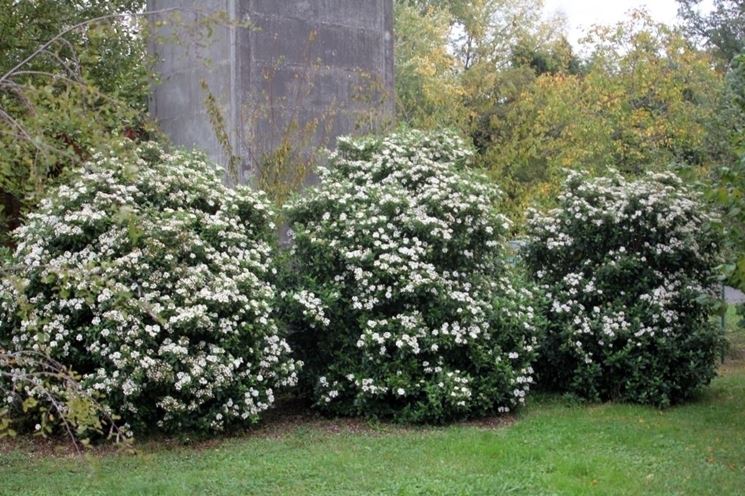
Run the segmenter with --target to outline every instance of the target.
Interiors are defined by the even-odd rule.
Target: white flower
[[[689,372],[703,384],[714,374],[715,363],[682,364],[673,358],[677,356],[675,348],[693,333],[712,333],[705,339],[713,352],[719,337],[700,324],[712,315],[703,297],[712,293],[717,282],[715,268],[719,263],[716,230],[709,227],[718,220],[708,214],[698,194],[689,189],[673,173],[651,174],[644,178],[628,180],[615,173],[609,177],[591,178],[579,173],[571,173],[556,208],[545,213],[531,212],[528,231],[530,238],[526,249],[533,274],[550,293],[550,318],[552,322],[544,351],[550,360],[564,364],[578,374],[592,372],[578,381],[571,379],[564,386],[576,393],[611,397],[623,388],[624,398],[664,404],[674,401],[669,392],[685,397],[688,389],[697,387],[696,381],[679,380]],[[660,364],[677,363],[675,372],[649,366],[652,361]],[[627,381],[630,376],[638,377],[631,384]],[[597,377],[592,385],[586,377]],[[570,352],[563,343],[572,343]]]
[[[285,211],[295,235],[292,250],[293,269],[299,276],[288,307],[297,332],[304,332],[329,362],[317,364],[314,403],[335,413],[374,412],[388,396],[399,397],[398,403],[421,409],[417,402],[431,386],[443,383],[443,416],[462,415],[476,405],[469,398],[482,381],[497,389],[486,394],[495,401],[509,395],[513,388],[488,379],[489,374],[503,374],[506,366],[496,355],[489,365],[471,366],[446,380],[444,376],[478,350],[496,350],[501,342],[522,343],[503,353],[520,352],[534,343],[536,312],[516,308],[534,296],[514,287],[502,251],[503,236],[510,223],[494,209],[501,194],[493,184],[464,169],[464,161],[473,154],[460,138],[450,133],[406,132],[382,138],[339,138],[338,148],[319,172],[320,183],[289,203]]]
[[[142,401],[156,402],[157,425],[168,429],[201,420],[218,430],[233,422],[249,422],[272,404],[275,390],[296,384],[300,363],[292,359],[290,347],[278,334],[273,305],[275,297],[269,274],[273,267],[271,246],[272,224],[268,199],[248,187],[227,188],[220,171],[199,156],[186,152],[164,153],[154,144],[142,144],[140,159],[114,153],[97,154],[73,178],[74,187],[63,184],[54,189],[18,232],[20,242],[13,258],[24,268],[13,282],[14,300],[27,299],[35,312],[22,313],[16,302],[6,301],[8,281],[0,280],[0,333],[11,336],[16,349],[34,349],[50,353],[53,358],[75,370],[84,359],[82,382],[106,396],[106,404],[129,421],[142,421]],[[236,397],[250,388],[257,392],[222,412],[219,426],[210,412],[216,398]],[[18,315],[22,325],[7,328],[5,313]],[[36,277],[45,282],[36,286],[27,283]],[[86,299],[62,295],[93,295]]]

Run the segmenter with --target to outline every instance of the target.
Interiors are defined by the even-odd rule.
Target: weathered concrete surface
[[[201,86],[202,80],[206,83],[221,109],[226,120],[231,142],[238,142],[240,129],[236,120],[238,113],[232,111],[237,104],[235,68],[235,30],[218,24],[208,40],[196,34],[204,30],[196,28],[199,20],[222,11],[229,13],[235,6],[228,0],[209,2],[194,0],[155,0],[149,2],[148,6],[151,11],[169,10],[156,18],[164,23],[157,30],[150,43],[151,51],[156,58],[156,68],[160,79],[153,87],[150,104],[151,112],[156,118],[164,132],[179,146],[203,149],[213,159],[223,164],[227,162],[226,155],[218,142],[209,120],[204,103],[206,95]]]
[[[150,110],[176,145],[202,149],[218,162],[226,164],[228,157],[216,137],[204,104],[206,93],[202,86],[203,80],[218,103],[234,155],[240,156],[243,180],[250,176],[261,156],[272,151],[288,135],[292,142],[304,142],[307,146],[332,145],[338,136],[362,131],[378,125],[393,114],[393,0],[150,0],[147,7],[152,11],[181,8],[181,20],[173,23],[171,13],[160,15],[165,25],[156,29],[151,46],[160,80],[153,88]],[[194,37],[194,23],[217,12],[224,12],[233,22],[250,18],[251,28],[239,27],[232,23],[217,23],[210,39]],[[162,39],[178,32],[179,42]]]
[[[724,291],[724,298],[727,304],[741,304],[745,303],[745,293],[733,287],[725,286]]]

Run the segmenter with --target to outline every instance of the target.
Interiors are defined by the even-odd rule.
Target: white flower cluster
[[[16,234],[18,245],[13,261],[23,268],[19,275],[4,281],[0,301],[0,333],[10,337],[16,349],[43,350],[81,374],[84,386],[102,393],[108,405],[137,427],[155,424],[166,430],[185,428],[219,430],[232,423],[252,421],[273,403],[276,389],[296,384],[299,364],[290,357],[290,347],[279,335],[273,316],[274,287],[268,282],[272,268],[270,241],[273,231],[267,199],[245,187],[231,189],[223,186],[222,174],[199,155],[184,153],[164,154],[154,145],[143,145],[132,159],[115,154],[94,156],[84,172],[52,193]]]
[[[628,181],[619,176],[590,179],[578,173],[572,173],[559,200],[560,207],[543,215],[533,211],[529,225],[531,238],[526,251],[526,259],[538,281],[544,285],[550,299],[548,318],[550,324],[544,351],[547,381],[554,380],[582,395],[604,399],[612,397],[648,403],[666,404],[686,396],[690,392],[684,390],[708,381],[713,373],[712,359],[718,345],[717,332],[710,327],[711,302],[716,298],[714,267],[719,264],[717,235],[712,226],[716,221],[674,173],[651,174],[643,179]],[[686,377],[686,366],[698,368]]]
[[[533,294],[505,276],[501,242],[510,222],[494,210],[500,193],[486,180],[468,171],[465,165],[472,152],[458,137],[448,133],[432,134],[405,132],[378,139],[342,139],[336,152],[320,175],[320,185],[305,196],[291,203],[287,211],[293,233],[293,272],[301,275],[295,287],[288,290],[290,300],[302,303],[292,317],[299,341],[310,344],[304,358],[310,381],[315,381],[316,401],[324,409],[344,414],[401,415],[414,420],[435,421],[509,408],[523,401],[532,381],[529,373],[535,342],[535,313],[530,304]]]
[[[301,305],[303,316],[307,318],[311,327],[315,328],[316,326],[327,327],[330,325],[330,319],[327,318],[323,309],[321,300],[312,293],[305,290],[301,290],[292,295],[293,300]]]

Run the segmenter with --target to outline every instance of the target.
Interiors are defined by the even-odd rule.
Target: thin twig
[[[104,21],[120,18],[135,17],[157,15],[175,11],[185,10],[178,7],[170,8],[153,11],[148,11],[141,13],[126,13],[110,14],[83,21],[67,28],[62,31],[43,44],[28,56],[0,77],[0,84],[11,77],[13,73],[18,70],[36,57],[57,41],[69,33],[92,24]]]
[[[44,71],[30,70],[25,70],[21,71],[17,71],[14,76],[25,75],[30,75],[43,76],[64,81],[73,85],[79,86],[83,89],[91,93],[97,97],[104,99],[112,103],[119,104],[123,103],[119,100],[106,94],[95,87],[95,86],[86,84],[85,82],[79,81],[63,75]]]
[[[108,413],[108,409],[84,390],[71,371],[59,362],[48,355],[36,350],[9,352],[0,347],[0,377],[9,378],[14,386],[11,394],[18,394],[18,386],[25,384],[43,395],[57,414],[66,433],[73,444],[77,453],[81,454],[80,444],[73,426],[66,416],[67,410],[66,406],[53,394],[51,390],[38,382],[40,378],[58,379],[67,391],[84,398],[89,402],[95,412],[105,423],[109,424],[108,439],[114,438],[117,443],[127,437],[112,416]],[[95,430],[102,433],[100,420],[98,426],[94,426]],[[32,372],[27,372],[25,368],[31,368]]]

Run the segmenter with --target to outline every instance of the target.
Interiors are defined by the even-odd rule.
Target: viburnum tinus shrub
[[[534,296],[505,263],[502,242],[510,223],[497,209],[499,190],[465,167],[472,151],[454,134],[409,131],[382,138],[341,139],[326,168],[320,172],[320,184],[292,202],[286,211],[291,231],[290,278],[283,308],[293,331],[293,347],[302,353],[305,387],[317,407],[330,414],[371,416],[418,422],[438,422],[508,410],[523,402],[533,380],[531,364],[534,360],[538,312],[531,306]]]
[[[127,155],[120,151],[95,156],[73,181],[53,190],[15,235],[18,246],[12,260],[15,275],[4,280],[0,305],[0,336],[10,350],[42,351],[79,374],[81,384],[137,430],[157,427],[164,431],[191,430],[213,431],[256,420],[259,414],[271,406],[278,389],[296,384],[296,363],[272,316],[275,292],[270,280],[273,263],[272,239],[274,231],[267,199],[246,187],[228,188],[222,182],[223,173],[198,154],[182,152],[166,153],[149,143]]]
[[[549,302],[547,314],[548,325],[537,369],[540,383],[592,400],[620,400],[664,406],[686,399],[715,376],[716,361],[722,346],[722,336],[711,318],[715,307],[719,240],[714,223],[694,194],[673,174],[654,174],[638,180],[628,181],[619,176],[591,179],[574,172],[567,180],[557,208],[544,214],[532,212],[529,227],[530,240],[525,249],[525,260],[536,280],[546,288]]]

